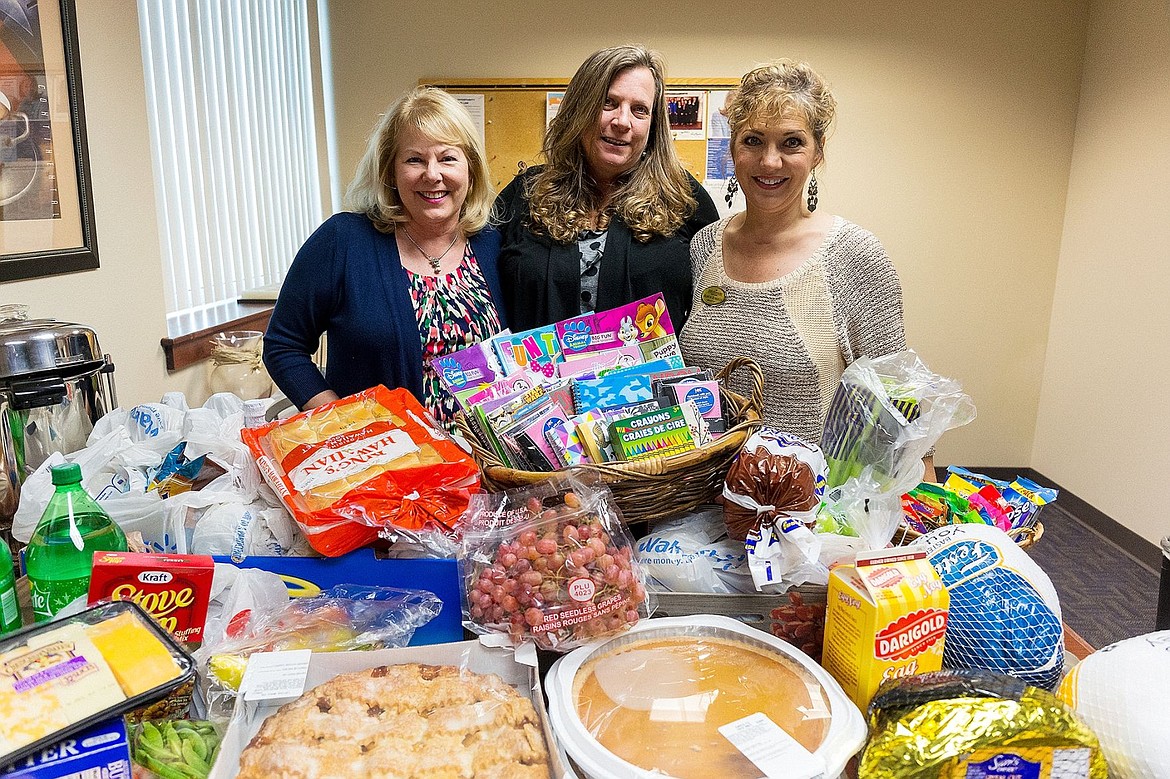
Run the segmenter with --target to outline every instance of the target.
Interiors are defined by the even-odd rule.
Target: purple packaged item
[[[432,359],[430,363],[444,388],[453,394],[462,390],[493,383],[502,377],[498,362],[490,346],[481,342],[455,352]]]
[[[649,297],[613,309],[580,316],[557,323],[556,332],[566,358],[571,355],[599,351],[661,338],[675,333],[662,294],[657,293]]]

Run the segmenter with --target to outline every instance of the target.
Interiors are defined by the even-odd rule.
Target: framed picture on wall
[[[74,0],[25,0],[21,2],[0,2],[0,282],[98,268],[86,139]]]

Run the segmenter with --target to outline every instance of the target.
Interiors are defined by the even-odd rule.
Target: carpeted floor
[[[1064,508],[1059,500],[1043,509],[1041,516],[1045,531],[1042,537],[1029,551],[1032,557],[1050,577],[1059,595],[1065,623],[1095,648],[1101,648],[1116,641],[1154,631],[1160,573],[1131,555]]]

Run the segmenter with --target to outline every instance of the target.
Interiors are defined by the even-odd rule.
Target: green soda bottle
[[[49,620],[68,604],[88,594],[94,551],[127,551],[127,541],[121,529],[81,486],[81,471],[78,464],[69,463],[51,467],[51,474],[55,491],[32,536],[25,553],[25,559],[35,620],[41,622]]]
[[[0,636],[18,629],[22,626],[15,588],[15,579],[13,562],[10,549],[3,537],[0,535]]]

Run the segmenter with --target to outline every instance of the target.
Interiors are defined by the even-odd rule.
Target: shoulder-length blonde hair
[[[450,144],[461,149],[467,158],[469,173],[469,190],[461,210],[459,225],[465,236],[477,233],[488,224],[495,195],[490,183],[490,175],[483,146],[469,113],[454,97],[440,89],[424,86],[413,89],[390,106],[380,117],[368,139],[366,149],[345,195],[349,210],[365,214],[381,232],[392,233],[396,225],[407,222],[409,217],[395,188],[395,160],[403,133],[410,128],[416,129],[433,142]]]
[[[592,54],[577,70],[566,89],[560,108],[545,134],[543,146],[544,168],[529,184],[530,228],[563,243],[575,240],[582,230],[590,228],[590,216],[600,209],[603,201],[588,171],[582,140],[597,123],[610,87],[617,74],[632,68],[647,68],[652,74],[656,86],[649,138],[641,161],[619,179],[601,222],[606,223],[610,215],[620,216],[638,241],[645,242],[656,236],[672,236],[698,206],[670,135],[664,84],[664,61],[660,55],[641,46],[629,45],[605,49]]]

